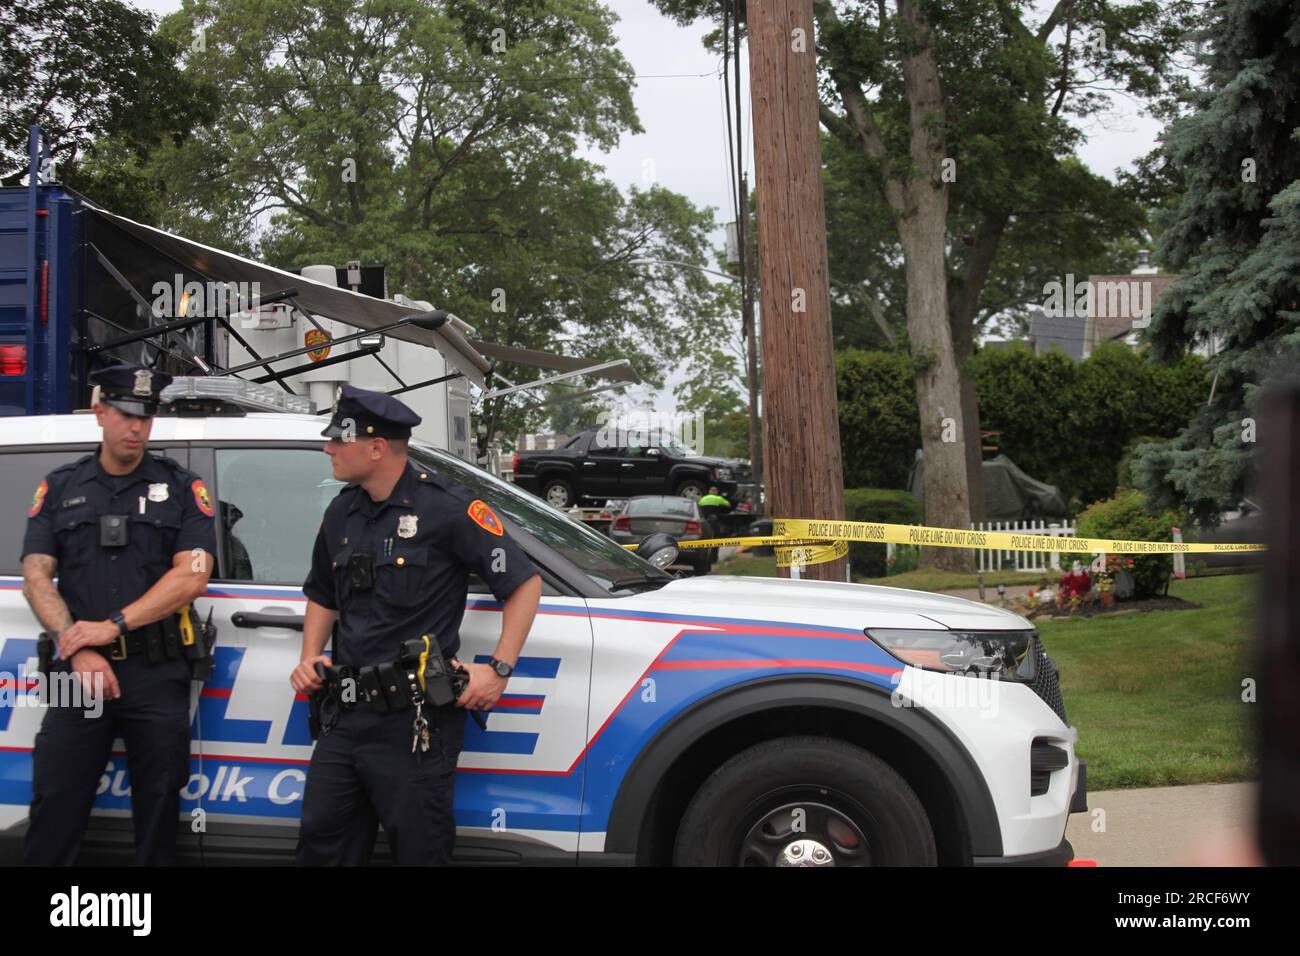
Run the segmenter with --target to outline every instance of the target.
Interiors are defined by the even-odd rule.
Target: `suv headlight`
[[[905,663],[923,669],[952,674],[981,676],[1012,680],[1030,680],[1032,675],[1019,673],[1036,633],[1032,630],[1016,631],[922,630],[881,628],[865,628],[864,633],[889,653]]]
[[[730,468],[724,467],[716,467],[712,469],[713,476],[715,479],[726,480],[730,480],[732,476],[732,472]]]

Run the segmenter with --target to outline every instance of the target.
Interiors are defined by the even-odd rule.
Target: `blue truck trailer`
[[[173,374],[193,374],[198,358],[210,367],[217,363],[222,338],[202,322],[159,336],[146,335],[155,322],[140,289],[148,290],[156,279],[205,280],[184,262],[170,261],[105,215],[86,197],[44,177],[49,161],[39,130],[33,127],[30,144],[30,172],[28,185],[0,188],[0,415],[37,415],[66,413],[87,405],[87,376],[95,363],[117,359],[144,362]],[[133,333],[147,336],[118,343]]]

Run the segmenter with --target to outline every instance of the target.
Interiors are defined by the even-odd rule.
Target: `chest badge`
[[[484,529],[497,536],[503,536],[504,529],[499,519],[490,507],[484,501],[477,499],[470,503],[468,514],[473,521]]]
[[[418,515],[413,514],[399,516],[398,520],[397,533],[400,538],[412,538],[417,534],[418,526]]]
[[[150,483],[148,490],[148,500],[154,502],[164,502],[168,500],[169,494],[169,486],[165,483]]]

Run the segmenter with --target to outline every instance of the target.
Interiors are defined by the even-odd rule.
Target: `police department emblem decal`
[[[195,501],[198,507],[202,513],[210,517],[214,516],[214,511],[209,493],[204,483],[201,479],[196,479],[192,484],[192,489]]]
[[[148,490],[148,500],[154,502],[164,502],[168,500],[169,494],[169,489],[167,484],[163,483],[150,483]]]
[[[28,517],[34,517],[39,513],[41,509],[48,490],[48,481],[42,480],[38,486],[34,494],[32,503],[28,511]]]
[[[152,395],[152,372],[147,369],[140,369],[135,372],[134,386],[133,391],[136,396],[144,397],[148,397]]]
[[[481,527],[497,536],[503,536],[504,532],[503,526],[498,518],[492,510],[483,500],[475,499],[469,506],[468,513],[472,520]]]
[[[397,534],[400,538],[411,538],[415,536],[417,532],[418,520],[418,515],[403,515],[398,518]]]

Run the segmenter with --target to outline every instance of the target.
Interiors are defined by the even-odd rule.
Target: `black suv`
[[[584,499],[604,500],[650,494],[679,496],[695,500],[716,486],[724,497],[734,496],[740,483],[750,481],[750,465],[735,460],[695,455],[685,444],[670,436],[658,436],[645,445],[612,444],[605,431],[592,429],[576,435],[562,447],[553,450],[516,452],[513,462],[514,480],[520,487],[545,499],[551,505],[564,510]]]

